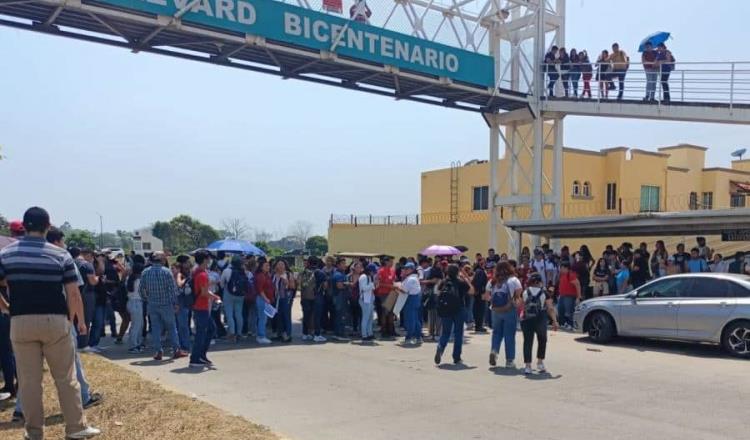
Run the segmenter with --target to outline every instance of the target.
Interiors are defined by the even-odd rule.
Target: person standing
[[[249,280],[245,271],[241,256],[234,256],[231,261],[229,268],[224,270],[229,270],[229,279],[224,289],[224,297],[223,301],[228,330],[227,331],[227,339],[236,343],[239,339],[242,332],[244,318],[243,315],[243,305],[245,301],[245,297],[250,289]]]
[[[488,307],[487,302],[482,295],[477,294],[473,296],[475,298],[472,311],[468,311],[474,315],[474,329],[476,333],[486,333],[487,331],[484,325],[484,318]],[[475,292],[483,292],[488,282],[488,278],[485,266],[482,264],[478,263],[475,268],[473,277],[471,282]]]
[[[559,63],[560,75],[564,93],[565,98],[569,97],[569,82],[570,76],[569,72],[571,68],[571,60],[569,55],[564,47],[560,47],[558,53],[559,59]]]
[[[517,325],[517,304],[522,292],[522,285],[515,275],[515,270],[509,262],[500,262],[495,268],[493,278],[486,286],[485,298],[489,301],[492,312],[492,332],[491,349],[489,360],[490,366],[496,366],[498,353],[502,342],[505,341],[506,368],[514,368],[515,350],[515,336]]]
[[[739,274],[744,274],[745,270],[744,253],[740,252],[736,252],[733,260],[728,266],[728,273]]]
[[[163,352],[161,339],[162,331],[166,332],[168,342],[173,349],[173,359],[179,359],[188,355],[180,349],[175,316],[179,309],[177,302],[177,285],[170,269],[163,265],[166,258],[163,252],[157,251],[150,256],[151,266],[142,273],[139,289],[141,296],[148,304],[148,313],[151,326],[151,343],[155,350],[154,360],[159,361],[163,359]]]
[[[256,342],[263,345],[271,344],[271,340],[267,338],[267,321],[266,306],[275,303],[274,288],[270,273],[270,263],[262,258],[259,262],[259,268],[254,277],[257,294],[256,300],[257,318],[257,335]]]
[[[716,252],[713,256],[713,261],[709,264],[709,268],[710,272],[717,273],[729,273],[729,263],[724,260],[722,254]]]
[[[671,51],[669,51],[664,43],[657,44],[657,56],[656,61],[659,74],[662,91],[662,101],[666,103],[670,102],[670,98],[669,77],[675,66],[675,59]]]
[[[19,396],[24,402],[25,438],[34,440],[44,438],[44,411],[42,390],[43,366],[45,359],[56,386],[58,397],[65,422],[65,433],[68,438],[79,439],[89,438],[102,433],[99,429],[87,425],[80,393],[80,386],[75,375],[75,343],[71,335],[73,322],[77,321],[77,329],[80,334],[87,334],[75,263],[67,251],[46,241],[46,235],[51,225],[48,212],[40,207],[31,207],[24,213],[23,222],[26,233],[24,237],[0,250],[0,287],[7,288],[9,302],[0,296],[0,308],[11,316],[11,338],[16,360],[19,383]]]
[[[316,286],[315,276],[316,258],[311,256],[304,260],[304,268],[299,277],[301,300],[301,305],[303,314],[302,323],[302,341],[313,341],[315,328],[314,318]]]
[[[282,259],[278,259],[274,265],[274,273],[272,280],[276,296],[276,306],[279,317],[277,331],[281,341],[287,343],[292,342],[292,319],[291,314],[293,301],[296,291],[296,287],[295,280],[292,273],[289,269],[286,261]]]
[[[207,354],[210,344],[214,323],[210,316],[211,304],[212,301],[220,302],[222,300],[217,296],[209,291],[209,280],[207,271],[210,260],[210,253],[200,250],[194,256],[197,266],[192,275],[192,287],[194,291],[195,302],[192,306],[195,325],[195,338],[192,351],[190,355],[189,367],[194,368],[210,367],[214,364],[207,358]]]
[[[697,247],[692,249],[691,248],[690,257],[687,262],[688,273],[697,273],[708,272],[708,265],[705,259],[702,258],[699,253],[699,249]]]
[[[647,282],[650,278],[648,258],[644,255],[642,249],[636,249],[634,252],[631,275],[631,279],[633,288],[638,288]]]
[[[559,77],[558,67],[560,62],[558,51],[558,47],[553,45],[545,55],[543,62],[545,71],[547,72],[548,80],[547,88],[548,90],[548,97],[555,97],[555,85]],[[493,256],[488,255],[488,260]]]
[[[676,246],[677,252],[671,257],[670,261],[670,265],[675,273],[689,273],[687,263],[690,258],[691,257],[689,253],[685,252],[685,246],[682,242]]]
[[[360,326],[362,341],[370,341],[374,339],[373,328],[373,324],[374,302],[375,298],[374,293],[375,286],[374,277],[377,271],[377,265],[370,263],[365,268],[364,273],[360,275],[358,280],[359,288],[359,302],[362,312],[362,317]]]
[[[609,287],[609,281],[611,274],[607,261],[603,258],[599,258],[593,272],[593,279],[594,283],[593,296],[598,297],[604,295],[609,295],[610,290]]]
[[[582,50],[579,55],[579,67],[582,77],[583,85],[583,89],[581,94],[581,98],[585,98],[588,94],[588,98],[591,99],[591,82],[593,69],[588,55],[586,50]]]
[[[408,262],[402,268],[402,276],[404,279],[400,290],[408,295],[404,309],[406,333],[404,341],[406,345],[415,345],[419,343],[422,337],[420,313],[421,309],[421,287],[414,263]]]
[[[548,320],[552,322],[553,331],[557,331],[559,327],[552,299],[541,286],[541,277],[537,274],[533,274],[528,281],[528,287],[523,293],[521,298],[524,305],[521,320],[521,328],[523,335],[524,374],[528,375],[532,374],[532,352],[535,335],[538,343],[537,354],[537,370],[541,373],[546,373],[544,362],[546,356],[547,336],[547,326]]]
[[[569,57],[570,61],[569,79],[570,79],[573,97],[578,98],[578,88],[579,82],[581,75],[581,62],[580,55],[575,49],[571,49]]]
[[[650,42],[645,43],[645,49],[642,55],[642,62],[646,76],[646,94],[642,101],[655,101],[656,84],[658,75],[657,54]]]
[[[430,340],[435,341],[440,336],[442,321],[437,309],[437,300],[438,296],[436,286],[443,278],[443,270],[441,269],[439,259],[435,259],[434,263],[425,272],[425,278],[423,282],[424,295],[427,296],[426,302],[428,311],[427,316],[427,323],[428,333]],[[432,261],[428,258],[428,264]]]
[[[452,355],[454,364],[462,364],[462,353],[464,326],[466,311],[464,305],[466,296],[473,293],[473,288],[470,283],[460,277],[460,269],[456,264],[447,265],[445,278],[437,284],[436,289],[439,293],[438,300],[438,312],[442,320],[442,330],[434,358],[435,365],[439,365],[444,351],[452,335],[454,340]]]
[[[656,278],[662,277],[667,275],[667,267],[669,259],[669,256],[664,243],[662,240],[657,240],[656,242],[654,251],[650,259],[650,264],[653,277]]]
[[[346,320],[348,308],[348,296],[351,286],[346,275],[346,261],[343,257],[336,260],[336,269],[333,274],[332,281],[334,288],[333,300],[335,307],[335,311],[334,334],[333,339],[337,341],[346,341],[350,340],[346,336]]]
[[[618,43],[612,43],[612,52],[610,55],[608,60],[612,63],[612,80],[617,79],[619,88],[617,99],[622,101],[623,97],[625,84],[625,78],[627,71],[629,68],[629,57],[624,51],[620,49]]]
[[[571,271],[569,263],[561,263],[560,267],[558,309],[558,316],[561,321],[560,323],[562,327],[568,330],[573,330],[573,314],[576,302],[581,300],[581,286],[575,272]]]
[[[79,251],[78,257],[74,256],[76,264],[83,279],[84,284],[82,293],[82,297],[84,312],[84,320],[89,331],[93,322],[96,306],[96,286],[99,282],[93,263],[94,259],[93,253],[90,249],[84,248]],[[85,337],[86,341],[81,341],[81,346],[88,347],[89,332]]]
[[[143,306],[143,300],[139,292],[140,279],[144,268],[142,264],[137,262],[132,265],[132,270],[128,277],[126,282],[127,296],[127,309],[131,319],[131,323],[128,336],[129,340],[129,353],[135,354],[143,352],[143,329],[144,325]]]
[[[177,303],[178,307],[176,318],[180,349],[184,352],[190,352],[191,346],[190,333],[190,314],[193,304],[195,296],[193,289],[191,276],[192,268],[192,264],[188,255],[181,255],[177,257],[178,269],[176,280],[178,291]]]
[[[611,63],[609,59],[609,53],[607,50],[603,50],[597,60],[597,79],[599,83],[599,98],[608,99],[608,94],[611,81]]]
[[[383,261],[383,265],[378,271],[376,281],[376,305],[380,311],[379,315],[381,331],[381,338],[390,338],[396,336],[394,322],[394,316],[392,312],[385,307],[385,303],[388,296],[393,289],[396,275],[395,269],[393,267],[393,260],[389,257],[384,257]]]

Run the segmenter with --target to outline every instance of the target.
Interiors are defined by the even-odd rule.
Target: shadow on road
[[[436,367],[440,369],[447,371],[459,371],[472,370],[478,368],[475,366],[470,366],[463,363],[458,363],[460,364],[441,364]]]
[[[731,361],[743,362],[745,360],[734,358],[724,352],[719,345],[704,343],[693,343],[670,340],[661,340],[630,337],[619,337],[605,345],[593,343],[588,337],[583,336],[575,339],[575,341],[586,346],[588,351],[598,353],[606,351],[608,347],[614,347],[631,349],[643,352],[653,352],[671,354],[676,354],[686,356],[704,358],[721,358]]]

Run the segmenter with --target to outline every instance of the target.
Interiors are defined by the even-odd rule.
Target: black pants
[[[472,312],[473,312],[475,327],[475,331],[479,331],[484,329],[484,320],[488,306],[487,302],[477,295],[475,298]]]
[[[623,97],[625,82],[626,70],[616,70],[612,72],[612,77],[613,83],[616,78],[618,81],[619,86],[618,95],[618,99],[622,99]]]
[[[569,93],[569,84],[570,74],[566,72],[568,71],[563,71],[563,73],[561,73],[561,79],[564,92],[564,95],[567,97]]]
[[[538,342],[537,355],[538,359],[543,360],[545,357],[547,341],[547,314],[543,312],[535,318],[521,321],[521,327],[523,334],[523,349],[524,363],[528,364],[532,362],[532,351],[535,334]]]
[[[662,72],[660,80],[662,89],[663,97],[663,101],[670,101],[670,95],[669,82],[668,84],[670,73],[672,72]]]
[[[361,322],[362,316],[362,310],[360,305],[358,299],[352,298],[349,304],[350,308],[350,312],[352,328],[353,333],[358,334]]]
[[[559,74],[556,72],[549,72],[548,75],[549,80],[548,85],[548,96],[553,97],[554,97],[554,90],[555,84],[559,78]]]
[[[302,324],[303,335],[315,335],[315,318],[314,314],[315,310],[315,298],[309,299],[302,298],[301,303],[303,314],[303,326]]]

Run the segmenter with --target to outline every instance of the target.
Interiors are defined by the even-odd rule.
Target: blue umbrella
[[[639,52],[645,51],[645,45],[650,42],[654,47],[658,45],[667,41],[670,37],[670,33],[661,31],[660,32],[656,32],[648,36],[642,40],[639,46]]]
[[[206,249],[213,252],[223,251],[230,253],[235,253],[258,256],[265,256],[266,254],[260,249],[248,241],[242,240],[225,239],[216,241],[208,245]]]

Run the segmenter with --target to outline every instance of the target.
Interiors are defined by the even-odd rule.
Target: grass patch
[[[166,389],[156,383],[143,379],[138,375],[97,356],[81,354],[87,378],[93,390],[104,394],[104,401],[101,405],[85,410],[88,423],[101,429],[104,433],[96,438],[118,440],[159,439],[163,440],[210,439],[220,439],[279,440],[277,436],[264,427],[232,415],[209,404]],[[44,383],[44,396],[46,420],[45,438],[62,438],[64,434],[64,425],[58,402],[56,390],[49,374],[45,372]],[[14,400],[0,401],[0,439],[23,438],[23,424],[11,422]]]

